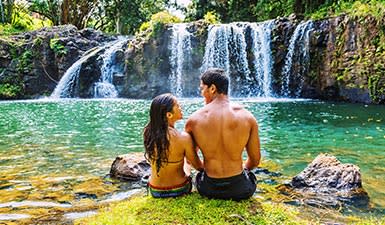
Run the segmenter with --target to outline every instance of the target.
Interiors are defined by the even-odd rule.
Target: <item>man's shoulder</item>
[[[234,110],[238,115],[239,116],[244,119],[247,119],[251,121],[255,121],[256,119],[253,114],[242,105],[238,103],[231,103],[232,110]]]
[[[243,113],[246,111],[247,111],[244,106],[239,103],[237,103],[231,102],[230,105],[229,105],[232,110],[236,112]]]
[[[202,117],[202,116],[207,110],[205,108],[201,108],[191,114],[188,119],[188,121],[190,121],[191,122],[196,120]]]
[[[239,103],[233,103],[233,101],[230,105],[231,109],[237,112],[250,116],[250,115],[252,116],[251,112],[248,111],[244,106]]]

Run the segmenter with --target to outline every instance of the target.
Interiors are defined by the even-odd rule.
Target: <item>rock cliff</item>
[[[312,22],[309,32],[308,54],[305,68],[302,61],[298,60],[292,62],[290,82],[287,86],[292,90],[287,96],[354,102],[385,104],[385,37],[384,18],[339,16]],[[88,50],[97,46],[101,46],[117,38],[89,29],[78,31],[74,26],[47,28],[0,40],[0,99],[24,99],[40,97],[50,94],[67,69]],[[170,64],[170,44],[172,32],[172,25],[166,25],[158,33],[143,34],[131,40],[117,56],[124,72],[114,75],[113,82],[117,89],[119,97],[134,98],[151,98],[161,93],[174,91],[171,82],[170,75],[173,69]],[[295,15],[288,18],[276,18],[271,36],[272,80],[271,87],[275,96],[283,96],[282,89],[285,81],[282,74],[290,45],[290,40],[299,24],[304,24],[303,18]],[[191,38],[191,52],[188,63],[183,67],[183,96],[199,96],[198,85],[210,25],[202,21],[197,21],[186,26]],[[79,79],[80,89],[75,97],[92,98],[91,85],[100,77],[99,60],[96,55],[83,64]],[[246,31],[246,48],[249,65],[253,58],[250,49],[250,39]],[[293,59],[304,57],[303,48],[298,46],[292,53]],[[247,77],[239,76],[233,83],[242,83]],[[230,62],[234,63],[238,60],[231,57]]]

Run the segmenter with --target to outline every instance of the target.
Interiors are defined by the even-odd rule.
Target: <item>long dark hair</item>
[[[175,103],[175,97],[171,94],[167,93],[158,96],[153,99],[151,104],[150,111],[150,119],[149,123],[145,126],[144,131],[144,138],[145,156],[148,161],[153,162],[155,161],[156,165],[157,173],[158,173],[163,163],[168,163],[168,150],[169,146],[168,127],[167,112],[172,112],[173,107]]]

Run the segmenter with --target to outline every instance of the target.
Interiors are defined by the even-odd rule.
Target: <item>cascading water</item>
[[[285,58],[285,63],[282,72],[282,79],[281,94],[286,97],[291,96],[298,97],[302,91],[303,81],[303,75],[307,72],[309,64],[309,52],[310,36],[310,32],[313,27],[313,21],[306,21],[308,22],[303,22],[298,25],[293,33],[292,37],[290,38],[288,52]],[[299,70],[293,72],[293,60],[297,66],[298,65]],[[296,80],[297,84],[296,87],[291,87],[294,80]],[[297,51],[302,51],[298,54],[295,54]]]
[[[63,76],[54,90],[50,97],[53,98],[69,98],[74,97],[74,93],[76,88],[78,84],[78,80],[80,71],[82,64],[86,61],[91,57],[94,56],[100,52],[104,48],[96,47],[86,52],[85,56],[82,57],[77,61],[69,67]]]
[[[224,69],[227,75],[230,76],[229,93],[232,89],[231,81],[233,80],[231,76],[234,73],[238,74],[242,74],[246,80],[249,80],[250,71],[248,67],[245,36],[244,37],[243,27],[240,27],[236,24],[225,24],[223,25],[213,25],[209,27],[209,30],[204,57],[201,69],[202,72],[206,71],[208,68],[215,67]],[[241,78],[237,75],[234,79],[238,82]],[[240,92],[241,92],[247,89],[241,89]]]
[[[217,26],[212,24],[209,28],[207,41],[206,42],[205,52],[201,69],[201,73],[205,71],[211,67],[223,68],[228,76],[230,71],[230,67],[229,56],[230,58],[229,49],[229,41],[231,34],[231,25],[223,25]]]
[[[253,78],[251,76],[248,64],[247,52],[246,50],[247,46],[246,42],[245,33],[244,35],[245,24],[238,24],[238,26],[235,24],[229,24],[232,28],[232,37],[230,41],[231,46],[228,46],[230,50],[230,57],[229,61],[231,61],[230,68],[230,75],[233,76],[229,79],[237,82],[235,83],[244,83],[236,87],[239,96],[251,96],[249,85],[253,82]],[[231,85],[229,89],[231,93]]]
[[[101,74],[100,81],[95,83],[94,88],[94,97],[97,98],[114,98],[118,96],[118,93],[114,85],[112,84],[113,80],[113,73],[119,71],[119,67],[115,62],[115,58],[117,50],[122,49],[123,45],[126,43],[127,39],[123,39],[123,40],[116,41],[116,43],[115,43],[110,47],[100,56],[103,60],[103,64],[101,68]]]
[[[172,90],[173,94],[178,97],[182,97],[183,95],[182,79],[183,71],[184,66],[187,64],[191,56],[191,40],[190,38],[191,34],[186,28],[187,24],[182,23],[180,24],[174,24],[172,27],[172,34],[170,47],[171,53],[170,57],[171,71],[170,79],[171,81],[171,86],[170,90]]]
[[[250,24],[252,34],[251,35],[253,43],[253,49],[254,60],[253,64],[255,76],[258,83],[258,88],[255,92],[258,97],[272,97],[271,82],[271,76],[272,72],[271,69],[272,65],[271,42],[271,32],[274,25],[274,20],[258,23],[254,23]]]
[[[101,47],[97,47],[92,49],[85,53],[85,56],[82,57],[71,66],[65,73],[54,90],[50,97],[53,98],[70,98],[78,96],[79,83],[79,77],[82,64],[89,60],[91,57],[96,56],[101,52],[104,51],[104,53],[100,55],[103,61],[101,68],[101,77],[99,82],[95,83],[94,90],[94,97],[103,98],[110,98],[117,97],[118,93],[112,83],[112,78],[114,73],[118,70],[119,66],[114,62],[115,58],[115,54],[117,50],[122,48],[122,47],[127,41],[127,39],[122,39],[105,45]]]
[[[230,76],[230,85],[229,90],[234,90],[231,92],[237,92],[236,95],[244,97],[250,97],[254,96],[263,97],[269,97],[272,95],[271,86],[271,68],[272,60],[270,43],[271,41],[271,31],[274,24],[272,20],[261,23],[236,23],[220,25],[213,25],[209,27],[208,38],[206,42],[206,48],[201,70],[203,72],[211,67],[216,67],[224,69],[226,73]],[[253,62],[248,62],[248,49],[251,49],[254,58]],[[252,46],[248,46],[247,39],[252,40]],[[246,29],[250,29],[250,38],[247,35]]]

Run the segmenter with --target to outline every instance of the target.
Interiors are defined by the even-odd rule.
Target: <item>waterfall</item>
[[[247,84],[253,83],[253,79],[251,75],[249,70],[247,53],[246,49],[247,47],[245,35],[244,33],[245,25],[241,23],[237,25],[233,24],[230,24],[233,33],[230,42],[231,46],[228,46],[230,50],[230,57],[229,61],[231,61],[230,67],[231,71],[230,72],[230,76],[232,76],[230,80],[235,80],[237,84],[242,83],[246,84],[246,86],[241,84],[236,87],[233,84],[233,93],[236,88],[239,96],[250,96],[251,94]],[[232,89],[230,85],[229,87],[230,94]]]
[[[187,24],[182,23],[180,24],[174,24],[172,27],[172,32],[170,48],[171,52],[170,59],[171,68],[171,72],[170,76],[171,86],[170,90],[172,90],[173,94],[178,97],[182,97],[183,95],[182,78],[184,65],[189,63],[189,61],[191,58],[191,40],[190,38],[191,34],[186,28]]]
[[[80,71],[82,64],[86,61],[91,57],[94,56],[100,52],[103,48],[96,47],[84,53],[86,54],[69,67],[60,80],[58,84],[55,88],[53,92],[50,97],[53,98],[69,98],[73,97],[75,91],[78,85],[78,79]]]
[[[205,52],[201,69],[201,73],[205,71],[211,67],[223,68],[228,76],[230,72],[229,51],[229,41],[231,34],[230,35],[231,27],[228,25],[223,25],[219,26],[213,25],[209,25],[208,37],[206,43]]]
[[[225,24],[221,25],[210,25],[208,36],[206,43],[206,47],[201,70],[203,72],[212,67],[223,68],[230,79],[229,90],[229,96],[232,89],[232,80],[239,82],[241,79],[240,74],[243,75],[246,81],[250,81],[250,71],[248,65],[246,46],[246,41],[242,24]],[[247,89],[243,89],[238,92],[243,93]],[[232,77],[232,74],[236,74],[236,77]]]
[[[112,82],[113,74],[118,70],[119,66],[115,62],[115,54],[117,50],[122,48],[122,46],[126,43],[127,39],[123,39],[125,40],[120,40],[109,43],[101,47],[96,47],[86,52],[84,56],[77,61],[66,71],[51,95],[51,98],[71,98],[77,96],[77,92],[79,87],[79,77],[82,64],[88,60],[92,57],[97,55],[104,51],[100,56],[103,62],[103,63],[100,69],[101,71],[101,76],[99,82],[96,82],[94,86],[94,97],[102,98],[103,97],[113,98],[119,96]]]
[[[258,23],[254,23],[250,24],[251,32],[252,32],[251,36],[253,44],[252,48],[254,59],[253,63],[256,80],[258,83],[258,88],[254,93],[259,97],[272,97],[271,84],[272,65],[271,42],[271,32],[274,24],[274,20]]]
[[[212,25],[209,27],[208,36],[206,43],[206,47],[201,70],[203,72],[211,67],[218,67],[224,69],[230,80],[229,92],[236,92],[235,95],[243,97],[272,97],[271,84],[272,67],[271,42],[271,31],[275,22],[272,20],[266,22],[256,23],[235,23],[219,25]],[[252,54],[254,59],[249,61],[248,53]],[[251,39],[251,44],[246,41]]]
[[[289,42],[288,52],[285,58],[285,63],[282,72],[282,81],[281,92],[282,96],[293,96],[298,97],[302,91],[303,79],[303,75],[308,71],[309,56],[310,32],[313,27],[313,21],[307,21],[299,24],[296,28]],[[298,73],[293,73],[293,60],[300,70],[295,72]],[[293,81],[299,82],[298,83],[297,87],[291,88],[290,86]],[[294,51],[300,51],[300,54],[296,55]]]
[[[118,96],[118,93],[115,87],[112,83],[113,83],[113,73],[119,71],[119,67],[115,62],[115,58],[117,50],[122,49],[123,45],[126,44],[127,39],[122,39],[124,40],[115,41],[117,42],[113,44],[100,56],[103,60],[103,64],[101,68],[101,76],[99,82],[96,82],[94,86],[94,97],[97,98],[114,98]]]

